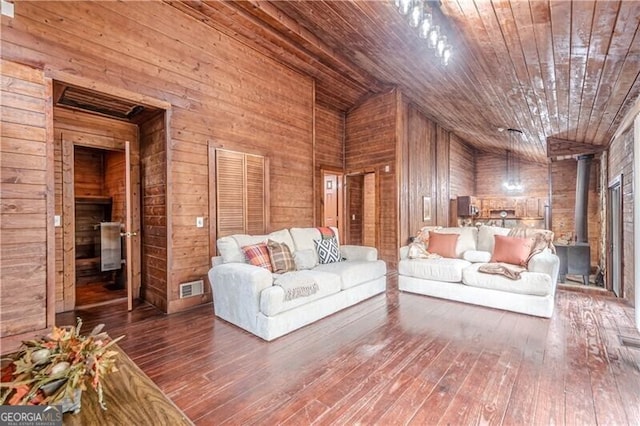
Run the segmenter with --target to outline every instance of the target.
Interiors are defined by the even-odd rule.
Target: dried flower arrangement
[[[78,411],[81,392],[87,389],[86,382],[91,378],[91,385],[96,392],[102,409],[106,409],[103,397],[102,378],[108,373],[117,371],[116,362],[117,352],[111,347],[124,336],[112,339],[102,330],[103,324],[98,325],[87,337],[79,334],[83,322],[78,317],[76,326],[62,327],[54,327],[50,334],[38,340],[25,341],[18,354],[2,362],[11,361],[1,369],[0,396],[0,404],[17,405],[42,405],[71,404],[72,411]]]

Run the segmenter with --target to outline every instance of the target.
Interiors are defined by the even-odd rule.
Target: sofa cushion
[[[296,268],[292,254],[288,245],[284,243],[280,243],[272,240],[268,240],[267,247],[272,267],[272,271],[275,273],[284,273],[295,270]]]
[[[295,250],[295,245],[288,229],[281,230],[272,232],[266,236],[268,240],[271,240],[280,243],[286,244],[289,248],[291,253]]]
[[[462,282],[462,270],[472,264],[468,261],[459,259],[440,258],[442,259],[406,259],[399,262],[398,270],[399,274],[412,277],[431,280],[449,282]]]
[[[462,259],[464,252],[468,250],[476,250],[476,244],[478,229],[475,227],[452,227],[448,228],[442,228],[433,232],[448,234],[459,234],[460,236],[458,239],[456,246],[456,257]]]
[[[223,263],[246,263],[247,261],[241,247],[262,243],[266,243],[270,239],[279,243],[284,243],[293,251],[295,247],[288,229],[278,230],[267,235],[258,235],[236,234],[230,236],[222,237],[217,240],[217,245],[218,251],[223,259]]]
[[[293,253],[295,265],[297,270],[305,270],[312,269],[318,265],[318,257],[316,251],[311,249],[306,249],[304,250],[298,250]]]
[[[243,246],[242,249],[248,262],[252,265],[264,268],[270,271],[273,271],[266,243],[259,243],[257,244]]]
[[[314,240],[314,243],[320,264],[326,264],[330,263],[339,262],[341,258],[340,250],[338,246],[337,241],[334,236],[326,239]]]
[[[496,227],[496,226],[483,225],[478,228],[477,243],[477,250],[482,251],[493,253],[495,240],[494,237],[496,235],[507,236],[510,230],[509,228]]]
[[[490,252],[477,250],[466,250],[463,255],[463,259],[473,263],[486,263],[490,262],[492,254]]]
[[[289,231],[295,246],[295,250],[314,249],[315,251],[314,240],[319,240],[323,238],[319,230],[316,228],[310,227],[312,228],[290,228]],[[338,232],[337,228],[331,227],[338,243],[338,245],[340,244]]]
[[[466,285],[474,287],[484,288],[515,293],[541,296],[545,296],[553,293],[553,284],[550,276],[544,273],[522,271],[520,280],[512,280],[501,275],[496,275],[479,272],[478,269],[482,264],[473,264],[462,271],[462,282]]]
[[[344,290],[374,279],[384,276],[386,273],[386,263],[381,260],[375,261],[347,261],[318,265],[313,271],[329,272],[340,276],[341,280],[341,288]]]
[[[219,253],[223,260],[223,263],[246,263],[246,258],[241,248],[236,239],[232,236],[226,236],[218,239],[216,243]]]
[[[263,289],[260,295],[260,311],[267,316],[273,316],[277,314],[339,292],[341,288],[341,281],[339,276],[331,273],[308,270],[288,272],[286,275],[293,274],[301,277],[301,282],[308,282],[309,279],[313,279],[318,285],[318,291],[307,296],[299,297],[285,301],[285,292],[283,288],[276,285]]]
[[[529,238],[523,238],[495,235],[495,242],[494,251],[492,255],[491,262],[495,263],[500,262],[522,266],[526,266],[530,254],[532,249],[533,240]]]

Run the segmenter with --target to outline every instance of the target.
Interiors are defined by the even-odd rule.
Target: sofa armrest
[[[554,285],[557,283],[559,270],[559,260],[558,256],[552,253],[549,249],[545,249],[544,251],[532,257],[528,264],[528,272],[538,272],[545,273],[550,276]]]
[[[352,245],[341,245],[340,248],[341,255],[348,261],[360,260],[369,261],[376,261],[378,258],[378,253],[376,248],[372,247]]]
[[[248,264],[240,263],[225,263],[211,268],[208,273],[209,280],[212,288],[215,314],[224,319],[245,329],[255,330],[257,314],[259,313],[260,297],[262,290],[271,286],[273,282],[272,274],[266,269]]]
[[[211,257],[211,265],[212,267],[220,265],[224,263],[223,258],[222,256],[215,256]]]

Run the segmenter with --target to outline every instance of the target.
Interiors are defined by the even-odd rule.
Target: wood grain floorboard
[[[618,336],[640,337],[634,326],[634,309],[624,302],[601,293],[558,290],[555,312],[550,320],[404,293],[397,292],[397,277],[390,276],[387,293],[375,297],[268,343],[214,316],[211,304],[168,316],[148,304],[138,303],[131,313],[123,302],[56,315],[58,324],[73,324],[77,315],[83,319],[85,332],[101,322],[112,336],[127,335],[119,345],[144,372],[198,425],[238,424],[275,425],[375,424],[390,425],[423,424],[463,425],[490,424],[539,425],[640,424],[640,350],[622,346]]]

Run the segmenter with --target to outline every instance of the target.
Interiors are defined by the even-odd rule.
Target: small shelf
[[[107,196],[80,196],[75,198],[76,204],[95,204],[108,205],[112,204],[112,198]]]

